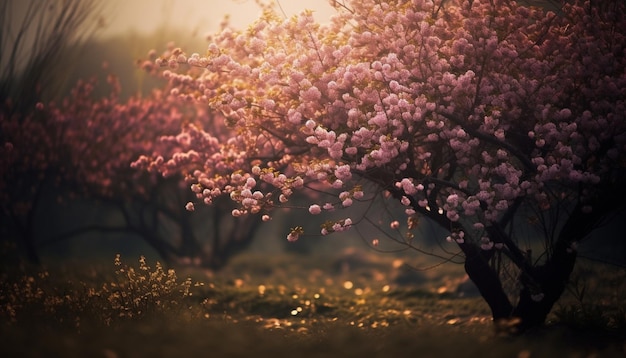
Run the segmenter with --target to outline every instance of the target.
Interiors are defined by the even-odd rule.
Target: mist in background
[[[257,19],[261,13],[261,9],[255,0],[158,0],[154,1],[142,0],[112,0],[106,2],[96,15],[99,26],[91,41],[87,42],[79,58],[69,60],[74,70],[68,83],[73,83],[80,78],[98,77],[100,82],[104,81],[108,72],[117,75],[120,79],[122,86],[122,96],[126,97],[139,92],[143,93],[161,84],[158,80],[151,78],[137,68],[137,62],[146,59],[148,52],[153,49],[160,53],[171,43],[189,53],[197,52],[202,53],[208,45],[206,37],[219,31],[223,22],[227,17],[230,28],[245,29]],[[296,1],[285,0],[277,2],[277,11],[289,17],[308,9],[313,10],[315,19],[321,22],[327,22],[335,11],[326,0],[306,0]]]
[[[187,31],[190,36],[200,36],[217,31],[224,16],[228,15],[234,28],[244,28],[255,20],[261,12],[255,0],[184,0],[180,1],[166,0],[112,0],[107,2],[107,8],[103,12],[103,16],[106,22],[106,29],[99,35],[103,37],[109,37],[132,32],[143,34],[149,34],[163,27],[175,28]],[[334,11],[327,0],[283,0],[277,3],[288,17],[307,9],[313,10],[315,18],[321,22],[327,21]]]

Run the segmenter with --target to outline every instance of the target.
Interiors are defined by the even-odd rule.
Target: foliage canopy
[[[198,197],[208,203],[225,194],[238,204],[232,215],[262,214],[268,220],[274,209],[288,206],[294,192],[313,191],[309,212],[314,215],[389,194],[405,206],[406,226],[410,231],[423,216],[451,232],[448,239],[464,253],[466,270],[491,308],[495,319],[509,321],[522,328],[541,324],[563,290],[575,261],[577,244],[597,226],[623,208],[626,134],[626,78],[624,4],[621,0],[598,5],[590,3],[564,4],[559,14],[509,1],[367,1],[333,2],[339,11],[328,26],[315,23],[311,11],[285,20],[269,9],[245,31],[226,30],[215,36],[204,55],[173,51],[155,60],[154,65],[171,67],[162,73],[175,86],[174,93],[223,113],[225,120],[218,132],[188,125],[176,139],[187,150],[137,162],[166,174],[185,173]],[[517,302],[512,301],[502,285],[498,264],[503,257],[519,271]],[[535,227],[545,252],[533,258],[515,228],[530,224]],[[350,228],[357,219],[348,217],[322,225],[322,235]],[[290,230],[288,240],[295,240],[304,233],[300,225]],[[331,200],[322,199],[321,192],[331,194]],[[182,62],[186,71],[175,71]]]

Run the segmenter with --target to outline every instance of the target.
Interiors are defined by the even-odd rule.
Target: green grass
[[[398,277],[406,273],[394,259],[364,256],[357,260],[352,256],[339,258],[282,255],[276,256],[242,255],[224,271],[215,273],[194,269],[167,270],[156,263],[126,259],[106,267],[68,266],[47,271],[25,270],[3,272],[0,287],[0,356],[49,357],[161,357],[177,356],[238,357],[251,356],[432,357],[619,357],[625,356],[624,291],[595,283],[599,275],[582,270],[578,275],[585,277],[586,297],[580,297],[580,289],[572,291],[555,310],[548,326],[520,337],[503,337],[494,333],[488,309],[479,297],[460,297],[453,291],[464,275],[458,266],[446,266],[422,273],[415,272],[416,285],[403,285]],[[601,276],[620,287],[624,271],[612,270]]]

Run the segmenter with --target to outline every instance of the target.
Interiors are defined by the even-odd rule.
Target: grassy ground
[[[106,267],[69,266],[46,271],[3,272],[0,288],[0,356],[41,357],[161,357],[178,356],[241,357],[245,356],[368,357],[623,357],[626,353],[623,277],[623,270],[612,269],[602,276],[605,284],[597,284],[597,273],[585,268],[576,275],[582,281],[555,311],[547,327],[520,337],[507,337],[494,334],[487,307],[464,280],[460,266],[449,265],[425,272],[406,269],[400,260],[352,252],[334,258],[302,256],[240,256],[226,270],[218,274],[197,270],[170,271],[155,263],[123,258]],[[581,286],[586,288],[588,298],[580,298]]]

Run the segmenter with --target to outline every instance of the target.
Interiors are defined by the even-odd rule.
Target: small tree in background
[[[155,61],[156,66],[170,66],[163,73],[178,94],[222,113],[226,120],[206,128],[190,125],[175,139],[187,149],[185,153],[140,158],[136,164],[154,168],[167,175],[182,173],[188,177],[197,196],[209,205],[225,195],[238,204],[233,216],[260,215],[268,219],[275,209],[289,207],[294,192],[314,192],[308,210],[313,215],[351,206],[354,202],[390,198],[404,205],[404,216],[385,224],[397,229],[403,220],[408,234],[397,240],[413,247],[410,234],[424,217],[448,231],[449,247],[457,246],[468,274],[491,309],[494,320],[513,325],[522,330],[542,324],[563,291],[576,260],[576,247],[596,228],[624,208],[626,114],[626,26],[623,2],[565,4],[558,14],[504,0],[488,1],[334,1],[338,13],[326,27],[315,23],[310,11],[286,20],[269,10],[245,31],[225,30],[214,37],[205,54],[169,53]],[[363,218],[347,217],[322,224],[321,235],[347,230]],[[286,236],[291,242],[305,234],[303,226],[294,226]],[[505,275],[515,275],[516,288],[508,292],[502,282]],[[531,227],[530,239],[521,234]]]
[[[167,178],[131,168],[132,159],[146,152],[158,151],[181,152],[181,145],[165,141],[154,143],[152,139],[165,133],[176,134],[185,123],[212,122],[211,115],[180,99],[158,90],[145,97],[132,97],[122,103],[119,99],[120,86],[115,77],[110,76],[110,96],[95,99],[92,94],[96,85],[92,82],[81,82],[73,90],[70,96],[58,104],[37,105],[38,110],[30,116],[0,117],[1,130],[4,135],[1,185],[4,189],[1,198],[6,227],[11,229],[9,236],[16,237],[31,261],[38,261],[38,250],[44,246],[79,235],[98,233],[118,233],[140,237],[168,263],[193,264],[214,269],[221,268],[231,256],[247,247],[257,226],[258,218],[243,218],[233,224],[228,201],[214,208],[202,208],[202,216],[194,216],[184,207],[193,198],[180,174]],[[41,238],[34,230],[46,218],[48,209],[70,207],[74,202],[88,202],[104,205],[104,213],[121,215],[122,221],[116,224],[107,223],[105,218],[90,221],[83,217],[67,218],[59,225],[61,233],[52,237]],[[49,202],[56,197],[61,203]]]
[[[231,203],[224,201],[225,208],[201,208],[204,217],[194,216],[184,209],[191,196],[180,175],[166,178],[132,169],[129,164],[138,156],[160,146],[151,139],[164,133],[177,134],[184,122],[209,121],[210,113],[196,111],[194,106],[169,95],[168,89],[122,100],[120,82],[113,76],[109,76],[109,88],[97,96],[95,82],[81,80],[67,98],[62,98],[74,69],[67,63],[87,60],[81,53],[85,42],[103,22],[95,17],[99,8],[93,1],[9,1],[0,4],[0,188],[0,226],[3,240],[15,240],[21,252],[32,262],[39,262],[41,248],[76,236],[107,233],[139,236],[169,263],[191,263],[215,269],[222,267],[230,257],[248,245],[259,220],[255,218],[241,219],[235,224],[229,214]],[[89,220],[84,213],[74,217],[63,217],[54,225],[61,232],[51,236],[40,228],[57,213],[84,203],[102,209],[96,220]],[[178,147],[162,144],[159,151],[176,151]],[[115,214],[123,218],[114,225],[106,221]]]

